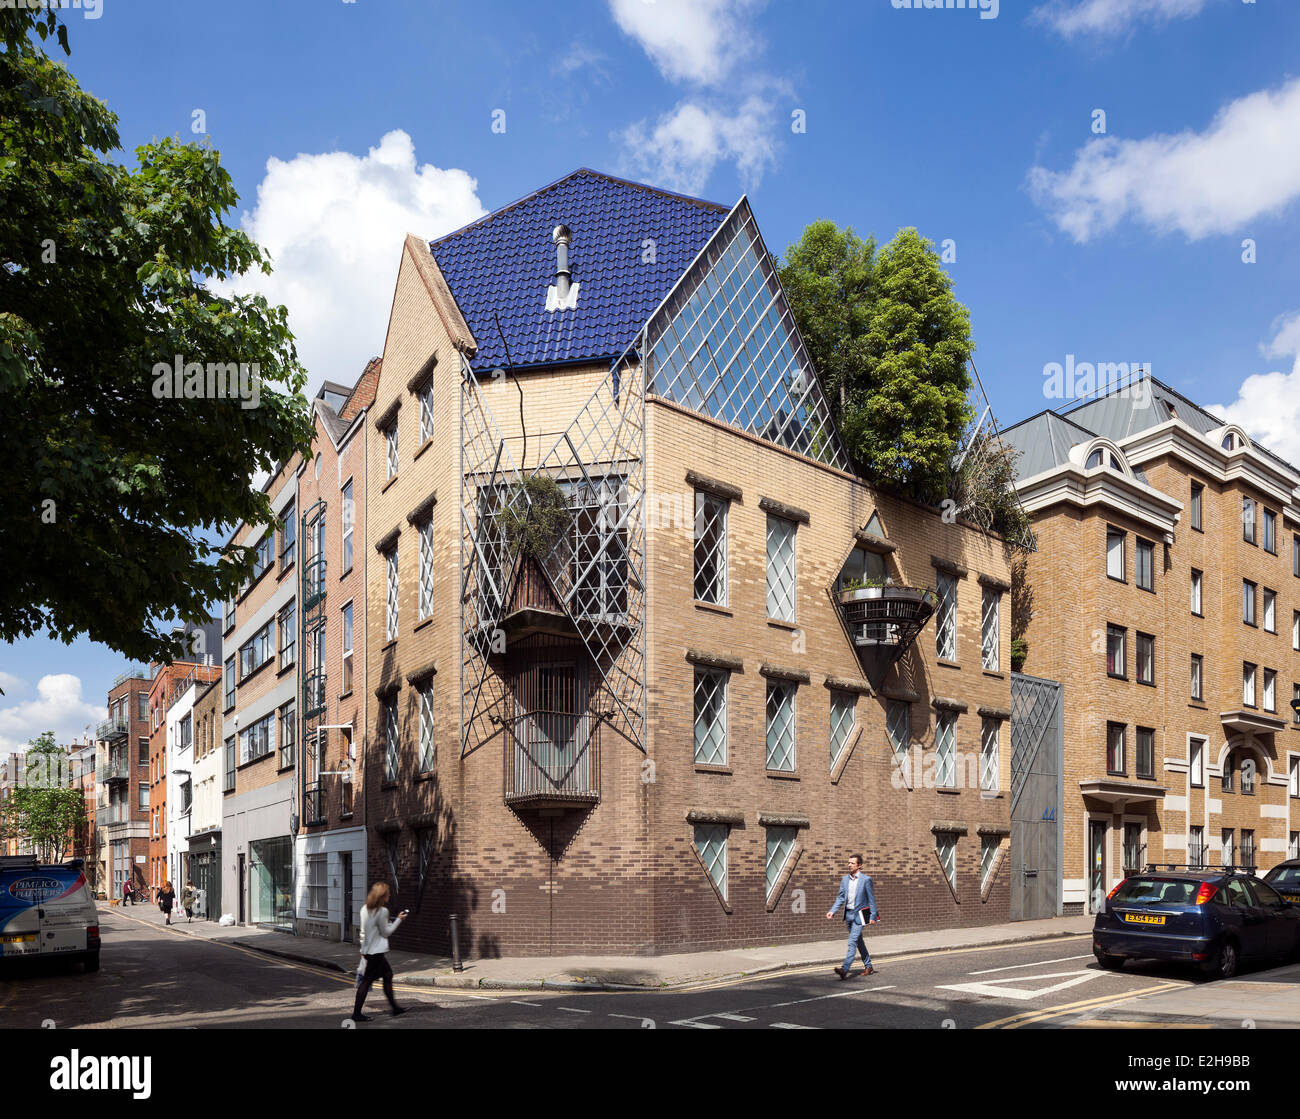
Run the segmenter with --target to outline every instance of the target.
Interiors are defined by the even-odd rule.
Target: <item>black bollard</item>
[[[463,966],[460,955],[457,918],[455,915],[450,915],[450,925],[453,965],[453,971],[458,972],[463,971]]]

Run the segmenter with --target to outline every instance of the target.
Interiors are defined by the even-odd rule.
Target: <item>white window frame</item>
[[[1203,615],[1203,571],[1192,569],[1190,577],[1190,612],[1198,616]]]
[[[353,489],[353,479],[349,478],[341,488],[341,566],[344,574],[353,567],[354,551],[355,499]]]
[[[792,623],[796,622],[797,590],[797,523],[768,513],[766,524],[766,567],[767,613],[770,619]]]
[[[833,770],[852,738],[856,725],[857,696],[853,693],[839,690],[832,690],[830,694],[830,765]]]
[[[941,711],[936,717],[935,742],[935,776],[936,788],[956,788],[956,713],[949,711]]]
[[[1264,667],[1263,671],[1261,705],[1264,710],[1271,713],[1276,713],[1276,670]]]
[[[386,641],[391,641],[397,639],[399,620],[399,593],[398,550],[395,543],[385,557],[386,573],[385,626]]]
[[[418,391],[419,419],[419,442],[420,446],[433,437],[434,431],[433,398],[433,387],[431,376]]]
[[[384,431],[386,460],[386,480],[393,478],[398,472],[399,462],[398,425],[396,416],[388,428]]]
[[[981,626],[981,661],[983,669],[987,671],[1000,671],[1000,607],[1002,595],[1000,591],[985,587],[983,591]]]
[[[340,632],[341,650],[342,694],[347,694],[353,690],[355,627],[354,602],[349,600],[340,610]]]
[[[983,718],[981,730],[980,785],[982,790],[988,792],[996,792],[1000,790],[1000,738],[1001,720],[992,718]]]
[[[422,620],[433,615],[434,568],[434,541],[432,515],[419,527],[419,592],[418,619]]]
[[[1249,662],[1243,662],[1243,684],[1242,701],[1244,706],[1256,707],[1257,689],[1258,666]]]
[[[695,600],[724,607],[728,605],[728,580],[729,500],[704,490],[695,490],[694,536],[692,543],[693,561],[692,590]],[[713,563],[714,579],[702,582],[702,560]],[[707,543],[716,526],[716,539],[711,555]]]
[[[957,835],[953,832],[941,832],[935,834],[936,849],[943,872],[950,887],[955,891],[957,887],[955,878],[956,862]]]
[[[279,645],[279,666],[282,670],[293,664],[296,658],[296,639],[297,633],[296,600],[290,599],[280,611],[277,618]]]
[[[1126,534],[1120,530],[1108,529],[1106,539],[1106,573],[1108,577],[1121,581],[1126,581]]]
[[[889,700],[886,710],[886,728],[887,738],[897,758],[905,757],[911,747],[911,704],[907,701]]]
[[[419,715],[419,771],[423,773],[432,772],[436,765],[436,755],[434,731],[434,707],[433,684],[431,680],[417,690]]]
[[[765,838],[765,898],[770,901],[793,854],[797,843],[798,829],[790,826],[767,826]]]
[[[729,828],[726,824],[699,824],[694,826],[692,841],[710,879],[724,901],[728,900],[728,864]]]
[[[954,662],[958,660],[957,622],[958,618],[958,578],[950,572],[937,571],[937,588],[939,600],[936,622],[936,654],[939,658]]]
[[[306,881],[305,911],[308,917],[324,918],[329,916],[328,897],[328,852],[306,854]]]
[[[1288,796],[1300,798],[1300,756],[1291,754],[1288,765]]]
[[[383,708],[384,726],[385,760],[384,782],[393,782],[397,780],[399,753],[399,736],[397,706],[397,697],[394,695],[385,700]]]
[[[728,735],[728,693],[730,672],[723,670],[696,666],[693,675],[693,753],[695,765],[728,765],[729,750]],[[705,726],[701,722],[701,695],[717,696],[718,704],[714,720]],[[705,692],[701,689],[709,689],[712,684],[714,689]]]
[[[1268,588],[1262,588],[1262,600],[1263,628],[1270,633],[1276,633],[1276,592]]]
[[[1200,654],[1190,654],[1190,677],[1191,699],[1204,702],[1204,657]]]
[[[768,679],[766,690],[766,732],[765,765],[768,770],[774,772],[795,772],[797,768],[797,684],[792,681],[777,679]],[[773,696],[777,697],[778,704],[774,712]]]
[[[1193,787],[1205,787],[1204,761],[1205,749],[1205,740],[1193,737],[1189,741],[1189,784]]]
[[[1001,845],[1001,837],[994,835],[983,835],[981,839],[981,889],[987,889],[991,876],[996,861],[996,857]]]

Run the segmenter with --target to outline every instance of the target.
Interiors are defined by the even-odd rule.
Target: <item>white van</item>
[[[98,914],[84,871],[84,861],[78,858],[59,865],[42,864],[33,856],[1,856],[0,861],[0,954],[4,959],[29,956],[59,956],[83,960],[86,971],[98,971],[101,945]]]

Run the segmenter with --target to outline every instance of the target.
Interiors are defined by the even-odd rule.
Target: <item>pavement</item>
[[[1248,974],[1236,979],[1202,983],[1191,987],[1140,995],[1097,1016],[1097,1025],[1125,1023],[1136,1025],[1167,1023],[1171,1018],[1187,1023],[1244,1028],[1300,1028],[1300,965],[1290,965],[1256,974]]]
[[[452,958],[392,949],[387,955],[396,980],[413,985],[501,990],[672,990],[820,965],[830,968],[842,962],[845,948],[843,935],[824,941],[753,948],[648,956],[580,956],[495,958],[463,961],[463,971],[454,971]],[[958,948],[1026,943],[1086,933],[1092,929],[1092,916],[1077,916],[985,926],[893,934],[871,931],[867,939],[873,960],[904,954]],[[266,954],[348,973],[354,972],[359,958],[357,946],[265,929],[219,925],[215,922],[173,918],[173,928],[184,934],[228,941]],[[153,904],[113,908],[116,913],[162,926],[164,917]]]

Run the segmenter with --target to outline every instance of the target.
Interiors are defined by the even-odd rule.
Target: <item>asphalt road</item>
[[[766,978],[722,982],[685,991],[632,993],[475,992],[400,985],[398,997],[413,1013],[391,1019],[380,991],[372,991],[366,1010],[375,1017],[360,1029],[481,1028],[612,1029],[668,1028],[693,1029],[923,1028],[982,1029],[1073,1027],[1120,1017],[1125,999],[1157,989],[1204,982],[1192,973],[1164,965],[1129,965],[1122,973],[1104,972],[1094,964],[1087,935],[1019,945],[919,953],[877,960],[877,974],[841,981],[825,967],[786,971]],[[5,1027],[106,1028],[340,1028],[351,1007],[351,977],[261,954],[233,944],[185,936],[110,913],[103,916],[102,970],[89,975],[66,961],[7,963],[0,971],[0,1021]]]

